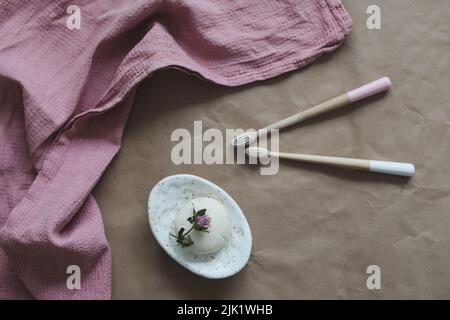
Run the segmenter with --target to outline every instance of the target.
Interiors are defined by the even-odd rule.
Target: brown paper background
[[[450,37],[450,2],[441,0],[345,0],[344,4],[354,19],[354,32],[341,48],[306,68],[271,80],[238,88],[224,88],[176,71],[160,71],[142,83],[124,136],[123,147],[93,192],[102,210],[107,235],[113,254],[113,299],[151,299],[182,298],[235,299],[378,298],[450,298]],[[253,233],[253,249],[249,264],[237,276],[222,280],[207,280],[190,273],[177,264],[158,246],[149,229],[147,215],[147,199],[150,189],[163,177],[179,173],[191,173],[213,181],[230,193],[243,209]],[[229,128],[258,128],[384,75],[392,77],[393,88],[388,94],[376,97],[283,131],[280,137],[280,149],[284,151],[413,162],[418,172],[410,179],[281,161],[279,174],[273,176],[260,176],[258,168],[241,165],[198,165],[176,166],[170,161],[171,133],[176,128],[192,129],[194,120],[203,120],[204,127]],[[382,10],[382,30],[372,31],[366,28],[366,9],[369,4],[379,4]],[[371,263],[382,267],[381,290],[368,290],[366,269]]]

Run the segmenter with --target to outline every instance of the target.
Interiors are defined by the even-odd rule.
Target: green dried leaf
[[[178,232],[178,237],[181,238],[182,238],[183,234],[185,229],[184,228],[180,228],[180,230]]]
[[[202,209],[196,212],[196,216],[201,216],[205,215],[206,211],[206,209]]]
[[[181,245],[183,248],[191,246],[193,243],[194,245],[194,243],[191,238],[192,237],[189,236],[185,237],[183,241],[182,240]]]

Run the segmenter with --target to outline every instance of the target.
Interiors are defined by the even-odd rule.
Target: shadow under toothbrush
[[[378,173],[360,170],[355,170],[323,165],[296,161],[284,159],[280,159],[279,166],[279,170],[278,174],[283,171],[283,167],[298,170],[298,175],[303,175],[308,174],[308,172],[317,173],[338,178],[345,181],[354,182],[361,182],[377,184],[378,183],[383,183],[401,186],[405,185],[411,181],[413,177],[400,176],[396,175]],[[248,164],[240,165],[242,169],[252,174],[260,175],[260,171],[261,165],[257,164]]]

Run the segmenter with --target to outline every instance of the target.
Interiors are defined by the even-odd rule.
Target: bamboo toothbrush
[[[326,112],[331,111],[368,97],[388,90],[391,86],[391,82],[388,77],[384,77],[341,95],[331,99],[313,107],[279,121],[259,130],[256,132],[251,132],[238,135],[233,138],[231,142],[232,146],[243,146],[252,142],[260,135],[268,132],[272,129],[282,129],[298,123]]]
[[[270,152],[268,149],[256,147],[249,147],[246,151],[247,155],[256,158],[278,157],[278,158],[312,163],[338,167],[352,169],[374,172],[395,175],[411,177],[415,173],[415,168],[413,164],[407,163],[394,162],[370,160],[348,158],[325,156],[300,154],[292,153]]]

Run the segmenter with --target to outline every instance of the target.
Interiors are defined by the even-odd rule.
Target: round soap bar
[[[181,207],[176,215],[174,223],[175,233],[176,234],[180,228],[184,228],[186,233],[193,226],[187,219],[193,215],[193,207],[197,211],[204,209],[207,211],[204,213],[210,217],[210,225],[207,230],[210,232],[204,232],[193,229],[189,234],[193,243],[190,247],[183,248],[195,254],[211,254],[221,249],[229,238],[231,234],[231,227],[229,215],[225,207],[221,203],[216,200],[211,198],[201,197],[188,201]]]

